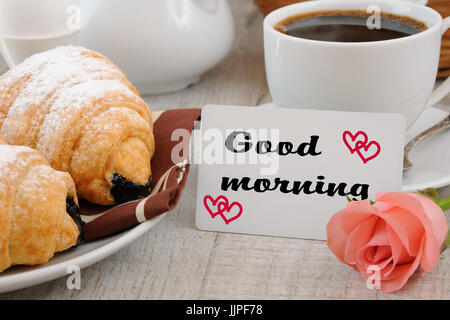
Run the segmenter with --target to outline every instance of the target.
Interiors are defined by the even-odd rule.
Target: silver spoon
[[[404,158],[403,173],[410,169],[414,164],[409,160],[409,156],[412,150],[422,141],[431,136],[439,133],[449,128],[450,128],[450,115],[443,120],[434,126],[423,132],[413,139],[405,146],[404,153]]]

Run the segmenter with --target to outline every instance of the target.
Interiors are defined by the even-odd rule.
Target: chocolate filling
[[[125,178],[119,174],[115,173],[111,177],[112,187],[110,193],[114,198],[117,203],[123,203],[145,197],[149,195],[150,191],[151,181],[151,176],[148,181],[145,185],[136,184],[136,183]]]
[[[66,201],[66,210],[68,214],[69,214],[77,226],[80,232],[80,236],[77,241],[77,245],[81,244],[83,241],[83,228],[85,223],[82,221],[79,208],[72,197],[71,196],[67,196]]]

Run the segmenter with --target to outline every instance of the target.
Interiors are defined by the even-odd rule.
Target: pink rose
[[[372,206],[368,200],[350,202],[347,207],[334,215],[327,225],[328,245],[341,262],[345,263],[362,273],[365,280],[374,274],[374,267],[380,271],[380,288],[382,292],[389,293],[398,290],[403,287],[409,278],[417,269],[420,264],[422,273],[429,272],[437,265],[440,255],[440,250],[446,238],[448,227],[443,211],[435,202],[419,194],[409,193],[393,192],[391,193],[379,193],[376,197],[376,203]]]

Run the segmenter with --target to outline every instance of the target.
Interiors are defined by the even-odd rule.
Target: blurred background
[[[236,81],[241,71],[226,64],[239,64],[244,76],[251,77],[250,81],[264,81],[262,33],[262,22],[264,15],[279,7],[302,1],[296,0],[136,0],[128,1],[112,0],[0,0],[0,51],[2,55],[0,62],[0,73],[21,62],[30,55],[61,45],[71,44],[84,46],[101,53],[109,58],[121,68],[143,95],[168,93],[185,89],[196,84],[203,78],[208,78],[204,74],[223,62],[219,68],[226,74],[233,70],[234,74],[226,76]],[[443,39],[439,77],[450,76],[450,32]],[[429,0],[427,5],[437,10],[445,17],[450,15],[450,0]],[[426,3],[426,0],[396,0]]]

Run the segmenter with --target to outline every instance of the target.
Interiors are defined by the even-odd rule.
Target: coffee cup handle
[[[428,101],[426,108],[429,108],[435,105],[448,95],[450,92],[450,77],[448,77],[439,87],[434,90],[429,100]],[[442,31],[442,35],[448,30],[450,29],[450,17],[447,17],[447,18],[443,20]]]

